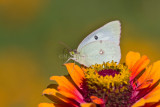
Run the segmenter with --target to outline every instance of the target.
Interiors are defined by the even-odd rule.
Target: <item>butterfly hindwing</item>
[[[98,64],[103,64],[101,63],[106,62],[114,60],[114,61],[119,63],[121,57],[120,46],[111,41],[105,40],[104,41],[100,40],[101,41],[95,41],[88,44],[83,47],[80,51],[79,55],[79,59],[76,61],[87,66],[89,66],[93,65],[97,63]]]

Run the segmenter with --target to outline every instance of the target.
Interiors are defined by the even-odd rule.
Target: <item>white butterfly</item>
[[[95,64],[101,64],[104,62],[111,62],[112,60],[115,62],[119,63],[121,56],[121,52],[119,44],[120,42],[120,37],[121,29],[120,22],[118,21],[113,21],[106,24],[100,28],[96,30],[90,34],[81,42],[76,51],[71,51],[70,54],[72,57],[67,60],[69,60],[71,59],[75,61],[88,67]]]

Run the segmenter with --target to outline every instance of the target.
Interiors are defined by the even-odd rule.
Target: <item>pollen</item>
[[[112,61],[111,63],[107,62],[108,63],[98,64],[94,65],[86,70],[85,74],[86,78],[86,81],[90,88],[91,87],[93,89],[95,86],[96,83],[96,86],[100,86],[102,88],[103,86],[103,88],[111,91],[113,90],[117,90],[117,87],[119,87],[123,85],[129,85],[129,78],[130,74],[128,69],[125,65],[121,64],[117,64],[117,63]],[[92,87],[93,85],[94,87]]]

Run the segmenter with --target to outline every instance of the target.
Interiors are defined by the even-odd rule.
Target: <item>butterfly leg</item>
[[[64,64],[68,63],[70,60],[73,60],[75,64],[76,58],[71,57],[69,58],[68,59]]]
[[[69,58],[68,59],[64,64],[65,64],[71,60],[71,57]]]
[[[75,65],[75,60],[74,63],[73,68],[71,72],[72,73],[73,72]]]

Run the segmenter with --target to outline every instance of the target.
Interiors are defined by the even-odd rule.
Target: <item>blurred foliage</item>
[[[2,107],[35,107],[38,103],[43,102],[49,102],[45,97],[41,96],[43,90],[49,84],[54,82],[49,81],[49,77],[53,75],[62,75],[67,74],[67,69],[63,66],[64,60],[58,56],[63,55],[63,50],[65,47],[58,42],[63,42],[70,46],[72,49],[76,49],[78,45],[83,39],[85,37],[94,30],[98,28],[108,22],[114,20],[120,20],[122,25],[121,43],[122,57],[122,62],[124,62],[126,53],[131,50],[140,52],[142,54],[146,54],[150,58],[152,62],[160,59],[160,51],[159,47],[160,43],[159,41],[160,27],[160,12],[159,14],[160,6],[159,7],[160,1],[156,0],[155,1],[143,0],[139,1],[139,0],[130,1],[126,0],[116,1],[118,0],[90,0],[86,1],[82,0],[80,1],[68,0],[70,1],[62,0],[0,0],[0,72],[1,84],[0,90],[2,94],[0,101]]]

